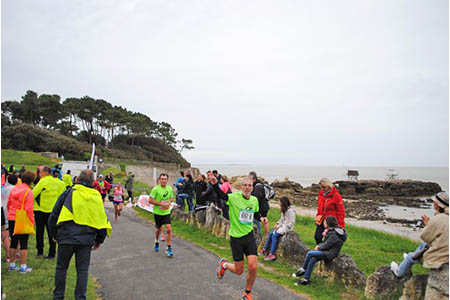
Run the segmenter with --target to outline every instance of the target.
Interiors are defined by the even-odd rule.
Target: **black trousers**
[[[315,238],[316,244],[318,244],[322,242],[324,237],[322,235],[325,229],[324,224],[323,226],[323,222],[321,225],[316,225]]]
[[[75,300],[82,300],[86,299],[86,291],[88,279],[88,272],[91,254],[91,245],[58,245],[58,251],[57,262],[55,276],[55,288],[53,292],[53,300],[60,300],[64,299],[66,281],[67,271],[73,254],[75,254],[75,261],[77,276],[75,291]]]
[[[56,253],[56,244],[53,240],[50,235],[49,229],[48,220],[50,213],[46,213],[39,211],[34,211],[35,220],[36,228],[36,246],[38,254],[39,255],[43,255],[44,247],[44,232],[45,228],[47,231],[49,246],[49,251],[48,256],[50,257],[54,257]]]

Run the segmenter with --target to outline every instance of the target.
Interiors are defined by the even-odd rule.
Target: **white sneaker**
[[[406,259],[408,254],[407,253],[403,253],[403,258]]]
[[[398,273],[398,269],[399,267],[397,263],[393,262],[391,262],[391,270],[394,274],[396,277],[400,277]]]
[[[304,275],[305,271],[306,272],[302,267],[300,267],[297,272],[292,274],[292,277],[297,278],[303,275]]]

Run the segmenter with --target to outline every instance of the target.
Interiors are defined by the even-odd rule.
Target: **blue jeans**
[[[411,269],[414,264],[420,263],[420,261],[418,260],[413,260],[412,257],[417,252],[425,248],[426,244],[425,242],[422,242],[414,252],[412,252],[408,253],[406,258],[401,262],[398,269],[398,273],[399,277],[401,277],[408,273]]]
[[[306,270],[304,277],[304,279],[309,280],[310,277],[314,266],[317,261],[324,260],[325,256],[322,251],[318,250],[312,250],[307,252],[306,258],[302,268]]]
[[[184,199],[188,199],[187,200],[189,211],[193,211],[194,210],[193,201],[193,197],[189,196],[191,195],[186,194],[182,193],[184,194],[178,194],[177,197],[177,203],[182,209],[184,212],[184,208],[185,202],[184,204]]]
[[[264,248],[267,252],[270,246],[270,250],[269,254],[275,254],[278,244],[279,238],[283,235],[278,234],[275,230],[270,231],[270,232],[265,244]]]

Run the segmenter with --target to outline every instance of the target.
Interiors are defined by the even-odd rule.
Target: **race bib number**
[[[239,220],[241,224],[248,225],[249,225],[253,224],[253,220],[254,214],[253,212],[248,210],[242,209],[240,212],[239,216]]]

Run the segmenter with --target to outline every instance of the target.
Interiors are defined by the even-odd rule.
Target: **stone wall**
[[[318,263],[314,272],[320,276],[327,278],[330,281],[347,286],[360,289],[364,288],[366,278],[362,271],[358,269],[350,256],[343,254],[328,264]],[[172,217],[175,220],[180,220],[187,224],[192,225],[209,230],[214,235],[220,237],[230,238],[228,233],[229,229],[229,221],[219,215],[213,207],[210,207],[206,210],[195,213],[193,212],[184,212],[178,209],[173,210]],[[310,249],[302,241],[296,232],[290,232],[281,238],[278,250],[277,255],[295,266],[300,266],[304,261],[306,254]],[[257,230],[255,225],[255,238],[259,247],[265,241]]]
[[[351,257],[346,254],[341,254],[331,262],[319,261],[314,268],[314,273],[330,282],[361,290],[365,290],[365,297],[369,299],[380,299],[384,300],[393,299],[414,300],[448,299],[448,264],[443,266],[440,270],[431,270],[429,275],[421,275],[411,276],[410,273],[402,278],[397,278],[391,271],[389,266],[381,266],[372,274],[367,279],[363,272],[359,269]],[[214,207],[210,207],[206,210],[195,212],[184,212],[178,209],[173,210],[172,217],[175,220],[180,220],[187,224],[206,229],[216,236],[230,239],[228,232],[230,226],[229,221],[218,214]],[[303,264],[307,253],[310,249],[304,244],[299,236],[296,232],[290,232],[281,238],[277,252],[277,256],[288,262],[297,268]],[[265,241],[258,232],[255,225],[255,238],[259,247]]]
[[[429,275],[419,275],[411,276],[411,273],[408,274],[401,278],[397,278],[391,271],[389,266],[381,266],[368,278],[365,290],[365,297],[369,299],[378,299],[423,300],[432,300],[449,299],[449,288],[448,263],[437,270],[430,270]]]
[[[175,183],[178,176],[178,172],[180,171],[180,167],[175,164],[154,163],[150,162],[146,162],[141,165],[125,165],[126,173],[131,172],[135,175],[135,180],[143,182],[151,186],[155,186],[158,175],[164,173],[169,175],[169,184],[171,185]],[[120,169],[119,164],[104,163],[99,167],[100,171],[107,168],[111,167],[115,168]],[[195,181],[200,171],[196,168],[189,168],[181,170],[189,170]]]

